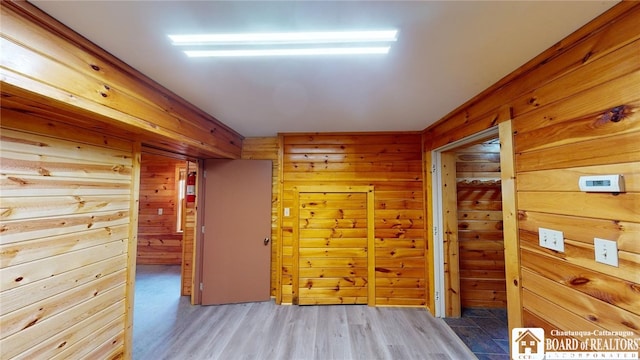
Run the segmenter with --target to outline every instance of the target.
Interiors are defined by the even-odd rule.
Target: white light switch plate
[[[546,248],[560,252],[564,252],[564,237],[563,232],[555,230],[543,228],[539,228],[539,245]]]
[[[598,238],[594,238],[594,244],[595,260],[598,262],[613,266],[618,267],[618,255],[617,242]]]
[[[286,207],[284,209],[284,215],[285,217],[289,217],[290,215],[290,208]]]

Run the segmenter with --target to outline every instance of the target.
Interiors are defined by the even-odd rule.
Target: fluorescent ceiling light
[[[377,30],[375,31],[343,31],[321,32],[299,32],[265,33],[227,34],[212,34],[168,35],[174,45],[249,45],[272,44],[312,44],[335,43],[380,42],[393,42],[397,40],[397,30]]]
[[[390,47],[343,47],[341,48],[308,48],[286,49],[246,49],[224,50],[203,50],[183,51],[190,57],[230,57],[239,56],[244,57],[267,56],[297,56],[320,55],[353,55],[376,54],[388,54]]]

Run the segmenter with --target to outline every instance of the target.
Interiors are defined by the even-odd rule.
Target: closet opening
[[[505,159],[501,159],[501,144],[498,126],[432,151],[434,175],[433,180],[434,214],[434,251],[436,302],[436,315],[443,318],[466,344],[476,353],[489,356],[496,354],[508,354],[509,344],[508,307],[506,260],[512,250],[505,251],[503,209],[502,165]]]

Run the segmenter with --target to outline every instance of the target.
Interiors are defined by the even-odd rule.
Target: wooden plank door
[[[204,224],[205,228],[202,263],[202,305],[265,301],[270,300],[270,265],[271,243],[266,241],[271,235],[271,213],[272,163],[268,160],[206,160],[205,164],[204,195]]]
[[[375,300],[374,289],[373,233],[373,191],[355,191],[350,188],[343,191],[305,191],[297,193],[297,223],[294,236],[297,241],[297,276],[294,275],[294,288],[297,295],[297,303],[301,305],[320,304],[371,304]]]

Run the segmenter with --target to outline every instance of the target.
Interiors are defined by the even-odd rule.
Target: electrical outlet
[[[284,215],[285,217],[289,217],[290,215],[290,208],[286,207],[284,209]]]
[[[613,266],[618,267],[618,255],[617,242],[598,238],[594,238],[594,244],[595,260],[598,262]]]
[[[163,208],[158,208],[157,210],[157,214],[159,215],[163,215]]]
[[[539,245],[546,248],[560,252],[564,252],[564,237],[563,232],[555,230],[543,228],[539,228]]]

